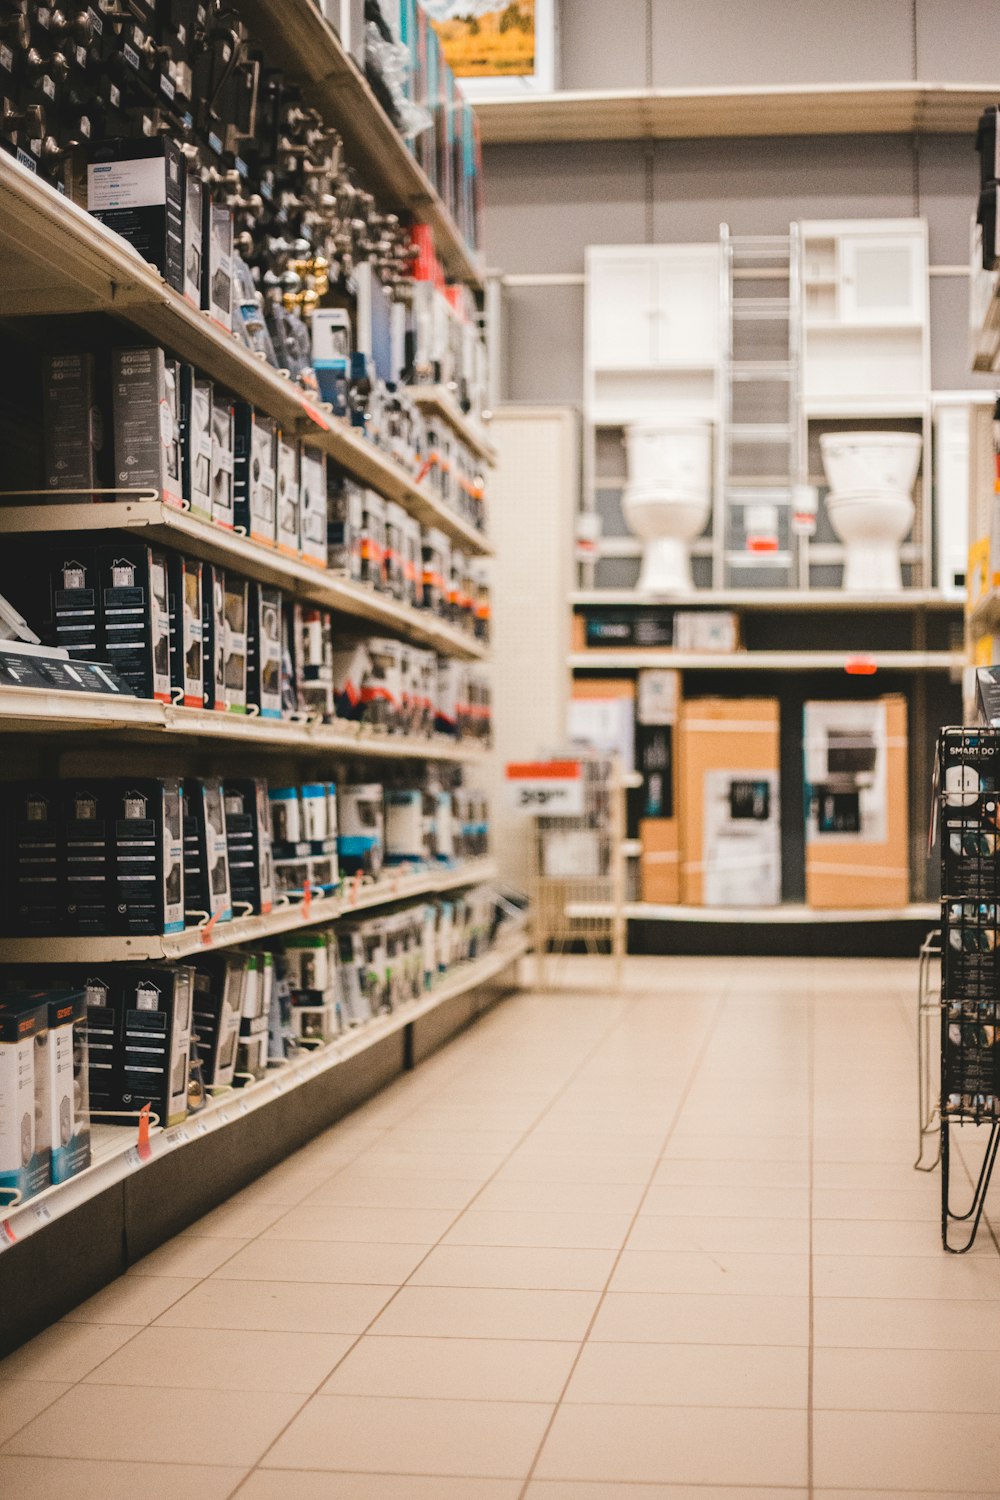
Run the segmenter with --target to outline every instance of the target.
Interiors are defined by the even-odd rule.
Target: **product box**
[[[578,679],[573,682],[568,729],[571,742],[584,745],[604,754],[617,755],[621,772],[628,773],[635,769],[635,681],[630,678],[600,678],[596,679]]]
[[[302,900],[310,884],[310,863],[311,849],[305,831],[301,792],[299,786],[268,786],[268,793],[270,804],[275,895]]]
[[[154,490],[167,505],[183,506],[181,450],[180,363],[167,358],[159,347],[120,349],[112,351],[112,407],[114,431],[115,487],[128,490]]]
[[[247,709],[248,645],[248,582],[228,570],[224,574],[223,608],[224,612],[223,662],[223,678],[226,709],[231,713],[245,714]]]
[[[7,848],[4,864],[7,875],[5,882],[5,924],[7,932],[20,936],[52,935],[59,932],[65,919],[64,846],[59,783],[42,780],[35,782],[11,783],[4,788],[5,816],[3,821]]]
[[[234,233],[232,209],[206,201],[203,214],[202,307],[217,325],[228,333],[233,330],[233,273]]]
[[[202,630],[204,673],[204,707],[219,712],[226,711],[225,654],[226,626],[225,603],[225,570],[217,564],[204,563],[202,567]]]
[[[333,477],[328,472],[328,508],[327,557],[329,570],[354,581],[362,581],[362,549],[364,525],[364,491],[357,482],[344,475]]]
[[[190,365],[181,365],[181,451],[183,492],[193,516],[210,521],[213,516],[213,395],[211,382],[199,377]]]
[[[217,389],[213,387],[211,423],[211,518],[217,524],[227,529],[234,529],[234,404]]]
[[[4,995],[0,1010],[0,1204],[16,1202],[15,1194],[27,1199],[50,1184],[51,1155],[45,1106],[48,1086],[44,1048],[47,1041],[48,1006],[41,994],[12,991]]]
[[[58,806],[62,885],[61,899],[64,918],[59,925],[64,932],[104,936],[115,931],[115,917],[112,906],[114,890],[110,831],[113,811],[106,783],[69,781],[58,784]]]
[[[907,734],[906,700],[900,695],[864,702],[806,702],[804,710],[806,837],[806,889],[808,905],[819,908],[904,907],[909,901]]]
[[[42,414],[43,425],[44,487],[53,490],[84,490],[110,485],[110,474],[104,471],[104,426],[101,413],[95,357],[92,353],[45,355],[42,362],[43,378]]]
[[[945,728],[939,736],[935,783],[942,864],[942,893],[946,897],[992,899],[1000,896],[1000,761],[1000,729]]]
[[[58,553],[50,575],[51,608],[54,631],[54,645],[67,650],[71,658],[92,662],[99,657],[102,641],[99,606],[100,596],[99,560],[96,549],[77,546],[75,538],[62,553]]]
[[[184,213],[187,175],[184,159],[176,142],[164,134],[148,138],[106,140],[92,150],[87,172],[88,210],[93,216],[127,240],[145,261],[155,265],[169,286],[177,291],[184,292]]]
[[[387,788],[385,792],[385,861],[388,866],[407,864],[425,865],[427,858],[424,817],[424,793],[419,789]]]
[[[605,649],[614,647],[635,648],[643,647],[668,648],[675,644],[673,619],[668,611],[644,611],[639,609],[612,611],[603,610],[599,613],[585,616],[585,643],[587,648]]]
[[[273,958],[270,953],[253,953],[248,955],[248,970],[244,991],[236,1069],[236,1080],[243,1083],[258,1080],[264,1076],[267,1066],[269,1015],[274,977]]]
[[[231,950],[200,959],[194,972],[193,989],[193,1044],[202,1067],[204,1082],[208,1089],[224,1088],[232,1085],[236,1062],[249,955]]]
[[[248,711],[269,719],[279,719],[282,714],[282,599],[280,591],[250,579],[248,588],[247,667],[246,698]]]
[[[341,873],[345,876],[358,874],[376,879],[381,872],[384,856],[384,824],[383,791],[381,784],[341,784],[337,790],[338,813],[338,853]]]
[[[121,1028],[111,988],[111,980],[114,970],[112,966],[102,974],[82,972],[80,982],[83,989],[85,1004],[85,1021],[84,1026],[88,1063],[88,1090],[92,1117],[114,1110],[119,1102],[117,1093]]]
[[[276,534],[278,549],[288,555],[298,557],[300,549],[300,498],[297,444],[279,431],[277,441],[276,475],[277,489],[277,521]]]
[[[270,806],[267,784],[265,780],[227,778],[223,788],[228,858],[233,908],[239,913],[245,909],[254,914],[266,914],[272,910],[274,895]]]
[[[204,705],[204,654],[202,608],[202,564],[200,560],[188,558],[172,552],[167,555],[168,605],[170,628],[170,656],[172,697],[175,704],[201,709]]]
[[[296,601],[293,605],[294,638],[301,707],[311,716],[328,721],[334,717],[333,640],[332,618],[328,610]]]
[[[652,903],[672,905],[680,902],[680,856],[677,808],[677,722],[680,704],[680,674],[671,670],[646,670],[638,674],[636,741],[637,768],[643,779],[640,795],[639,823],[641,899]]]
[[[223,923],[230,921],[233,914],[228,859],[227,833],[222,784],[219,778],[185,778],[183,785],[184,892],[186,925],[193,926],[208,922]]]
[[[322,451],[303,445],[301,449],[299,474],[300,524],[300,549],[303,560],[317,567],[326,568],[328,541],[326,458]]]
[[[276,475],[275,470],[277,427],[273,419],[258,413],[247,403],[237,402],[234,415],[234,518],[236,528],[256,541],[273,546],[276,541]]]
[[[733,654],[741,648],[740,617],[733,612],[716,610],[676,611],[673,622],[674,648],[681,652],[708,654]]]
[[[103,627],[103,651],[119,676],[128,683],[137,696],[168,703],[172,700],[170,664],[170,627],[166,559],[146,545],[125,539],[98,550],[101,619]]]
[[[115,965],[113,991],[120,1028],[119,1108],[124,1111],[139,1111],[147,1102],[164,1127],[182,1122],[187,1116],[193,1001],[194,969],[184,964]]]
[[[998,985],[1000,981],[1000,907],[993,901],[948,899],[942,903],[942,996],[949,1003],[972,1007],[970,1014],[975,1015],[978,1008],[996,1025]]]
[[[78,990],[52,994],[48,1000],[48,1033],[44,1054],[47,1067],[48,1141],[51,1154],[51,1180],[53,1184],[64,1182],[88,1167],[91,1162],[91,1140],[88,1074],[87,1015],[84,991]]]
[[[684,904],[712,906],[767,906],[780,904],[781,894],[779,764],[780,724],[778,700],[703,698],[682,703],[679,722],[679,799],[681,866],[681,898]]]
[[[108,784],[116,931],[121,933],[166,934],[182,931],[185,924],[184,870],[180,781],[176,778],[123,780]]]
[[[201,308],[201,297],[203,274],[204,242],[205,191],[197,166],[188,166],[184,176],[183,255],[183,294],[188,302],[197,308]]]
[[[314,893],[331,894],[339,884],[337,803],[336,788],[331,782],[305,783],[300,789],[300,796],[304,837],[309,847],[310,884]]]

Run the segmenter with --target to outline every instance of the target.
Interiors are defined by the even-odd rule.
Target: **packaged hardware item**
[[[172,700],[170,665],[170,628],[166,558],[149,547],[124,538],[115,544],[101,548],[97,555],[100,593],[100,617],[103,630],[103,651],[119,676],[129,684],[137,696],[168,703]]]
[[[248,964],[243,999],[235,1080],[244,1084],[264,1077],[267,1066],[269,1017],[274,977],[273,958],[269,952],[247,954]]]
[[[156,491],[164,503],[180,507],[184,504],[181,453],[181,399],[179,362],[167,358],[160,347],[117,349],[112,352],[112,405],[114,429],[115,488]]]
[[[230,399],[214,388],[212,393],[211,486],[211,517],[215,523],[228,529],[234,529],[234,406]]]
[[[671,670],[646,670],[638,674],[636,741],[636,764],[644,782],[639,794],[640,880],[643,900],[660,904],[677,904],[680,900],[680,855],[677,807],[677,721],[680,705],[680,674]]]
[[[114,1016],[115,1042],[112,1053],[111,1102],[103,1107],[114,1111],[110,1123],[134,1124],[135,1116],[148,1102],[153,1116],[165,1127],[185,1120],[188,1109],[188,1083],[191,1042],[194,969],[182,964],[115,965],[103,971]],[[94,1117],[102,1119],[95,1095],[93,1072],[91,1088]]]
[[[245,714],[247,709],[248,647],[248,584],[246,579],[240,578],[227,569],[224,576],[223,609],[225,624],[223,646],[223,678],[226,709],[231,713]]]
[[[363,691],[364,685],[372,670],[372,660],[366,640],[346,641],[340,638],[333,650],[332,661],[334,704],[336,717],[346,720],[361,720],[364,716]]]
[[[305,830],[301,792],[298,786],[268,786],[271,816],[274,881],[275,896],[299,900],[304,899],[307,893],[311,896],[310,872],[311,848]]]
[[[48,1123],[45,1117],[45,1103],[48,1084],[44,1051],[48,1032],[48,1006],[43,994],[11,991],[0,998],[0,1206],[30,1197],[49,1186],[51,1169]]]
[[[282,717],[282,597],[279,590],[250,579],[248,587],[247,671],[246,695],[247,711],[263,718],[276,719]]]
[[[945,897],[974,897],[988,900],[1000,896],[1000,752],[1000,729],[946,728],[939,737],[936,773],[937,805],[942,863],[942,891]]]
[[[257,412],[247,403],[237,402],[234,415],[234,522],[236,528],[256,541],[271,545],[276,543],[276,476],[275,469],[277,426],[273,419]]]
[[[225,664],[226,622],[225,605],[226,595],[225,570],[217,564],[204,563],[202,567],[202,627],[204,674],[204,707],[221,713],[227,710]]]
[[[98,386],[98,373],[94,354],[88,353],[46,355],[43,359],[43,405],[44,487],[53,490],[84,490],[109,486],[111,479]]]
[[[183,155],[175,141],[164,135],[147,138],[106,140],[92,150],[87,173],[88,210],[93,216],[127,240],[145,261],[155,265],[171,288],[184,292],[184,215],[187,177]]]
[[[267,784],[263,779],[226,778],[223,790],[230,883],[234,910],[245,909],[256,915],[267,914],[272,908],[274,896],[270,807]]]
[[[12,783],[4,787],[5,815],[3,822],[6,834],[7,850],[4,864],[8,874],[6,882],[5,925],[8,932],[27,936],[58,933],[64,917],[64,856],[58,783],[40,780],[36,782]]]
[[[676,611],[673,622],[674,648],[682,652],[710,654],[732,654],[738,651],[741,645],[740,620],[738,615],[730,611],[710,610]]]
[[[328,470],[328,515],[327,548],[328,566],[331,571],[356,582],[363,581],[364,491],[360,485],[346,475],[332,475]]]
[[[129,933],[171,933],[183,930],[185,906],[183,844],[180,785],[178,778],[120,780],[108,785],[111,819],[112,859],[115,899],[115,931]]]
[[[229,870],[226,820],[221,779],[215,778],[184,778],[183,790],[184,891],[186,923],[190,926],[228,922],[233,917]]]
[[[206,201],[203,218],[202,309],[208,312],[213,321],[229,334],[233,328],[233,216],[231,208]]]
[[[48,1026],[43,1058],[47,1071],[46,1095],[48,1144],[50,1151],[50,1171],[52,1184],[63,1183],[87,1168],[91,1162],[91,1141],[85,995],[81,989],[50,993],[47,1000]]]
[[[193,1043],[200,1061],[205,1085],[209,1089],[230,1087],[235,1072],[247,968],[247,954],[234,950],[200,958],[194,971],[193,990]]]
[[[75,546],[75,538],[72,544],[56,554],[50,574],[51,610],[55,645],[67,651],[72,658],[85,661],[97,659],[103,646],[103,633],[101,628],[99,555],[96,549]]]
[[[573,682],[569,713],[569,736],[572,743],[584,745],[598,752],[617,755],[621,773],[631,772],[635,766],[635,682],[632,678],[577,679]]]
[[[385,861],[390,867],[405,864],[422,865],[426,862],[428,855],[424,813],[424,792],[420,789],[387,788],[385,792]]]
[[[204,655],[202,609],[202,564],[200,560],[187,558],[171,551],[167,556],[168,610],[170,629],[170,655],[172,699],[175,704],[196,708],[204,707]]]
[[[279,550],[291,556],[298,556],[300,549],[300,496],[297,446],[292,438],[286,436],[279,431],[277,438],[276,462],[277,512],[276,538]]]
[[[183,293],[187,301],[197,308],[201,306],[202,271],[204,254],[203,235],[204,230],[205,192],[199,172],[194,165],[188,165],[184,177],[183,252]]]
[[[180,371],[181,411],[181,452],[183,493],[193,515],[201,519],[213,519],[213,395],[211,382],[199,377],[190,365],[182,365]]]
[[[115,929],[112,909],[113,887],[110,838],[111,810],[106,790],[100,783],[70,781],[59,784],[57,805],[60,826],[57,838],[57,850],[64,864],[62,894],[64,920],[59,923],[67,932],[102,935]],[[58,851],[58,841],[61,837],[63,847]]]
[[[359,874],[375,879],[381,873],[384,856],[384,827],[383,790],[381,784],[341,784],[337,790],[338,812],[338,852],[341,873],[346,876]]]
[[[300,549],[303,560],[317,567],[326,568],[328,544],[327,495],[326,460],[323,451],[304,445],[301,447],[299,472],[300,532]]]
[[[292,606],[294,629],[294,643],[297,669],[300,707],[309,716],[329,721],[334,715],[333,642],[332,618],[328,610],[295,601]]]

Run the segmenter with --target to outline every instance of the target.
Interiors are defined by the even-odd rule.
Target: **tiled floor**
[[[1000,1497],[1000,1252],[990,1227],[964,1260],[941,1253],[936,1222],[938,1179],[913,1173],[915,1097],[914,964],[871,961],[635,959],[615,997],[603,961],[562,961],[556,993],[523,995],[0,1365],[0,1495],[16,1500],[174,1500],[180,1493],[225,1500],[773,1500]]]

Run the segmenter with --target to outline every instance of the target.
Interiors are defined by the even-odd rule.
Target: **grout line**
[[[716,1001],[715,1010],[709,1018],[689,1070],[688,1076],[662,1142],[658,1156],[652,1167],[643,1192],[615,1258],[554,1408],[537,1447],[518,1499],[525,1500],[546,1443],[552,1431],[556,1419],[605,1301],[629,1239],[651,1188],[672,1136],[719,1024],[726,1002],[724,997]]]

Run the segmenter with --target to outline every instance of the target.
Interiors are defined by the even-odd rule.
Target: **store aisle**
[[[557,994],[526,993],[501,1007],[453,1045],[0,1365],[0,1495],[17,1500],[173,1500],[180,1492],[216,1500],[664,1500],[998,1494],[1000,1467],[1000,1256],[989,1232],[964,1260],[941,1254],[936,1223],[938,1179],[914,1174],[915,964],[874,961],[629,959],[624,994],[608,999],[604,962],[561,960]]]

